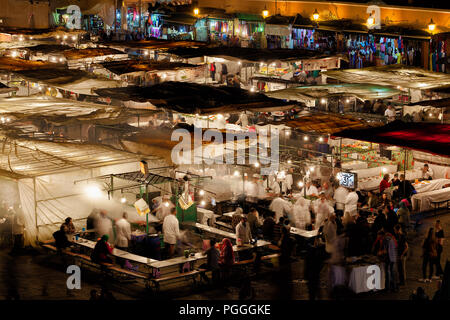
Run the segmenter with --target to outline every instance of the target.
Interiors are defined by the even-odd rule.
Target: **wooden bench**
[[[278,253],[273,253],[275,254],[266,255],[261,257],[261,259],[262,261],[269,260],[276,258],[279,258],[280,256],[280,254]]]
[[[176,275],[171,275],[158,278],[149,279],[150,282],[152,282],[158,292],[160,289],[160,283],[167,281],[169,281],[181,279],[191,279],[193,280],[193,284],[195,287],[196,283],[196,277],[203,272],[206,272],[206,270],[202,271],[198,270],[189,271],[189,272],[174,274]]]
[[[148,280],[148,276],[144,274],[137,272],[121,268],[121,267],[114,265],[110,266],[108,266],[107,269],[113,272],[118,274],[126,280],[130,278],[133,279],[140,279],[146,281]]]
[[[58,251],[56,247],[50,244],[46,244],[42,245],[42,247],[51,251],[57,252]]]

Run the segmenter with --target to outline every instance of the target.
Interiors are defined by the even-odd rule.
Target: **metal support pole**
[[[33,181],[33,189],[34,205],[35,217],[36,235],[36,242],[40,241],[39,240],[39,230],[38,223],[37,206],[37,201],[36,184],[36,179],[34,176]]]

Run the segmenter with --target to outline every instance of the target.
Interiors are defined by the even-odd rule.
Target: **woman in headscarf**
[[[105,234],[99,239],[94,248],[91,255],[91,259],[93,262],[102,263],[112,263],[112,259],[107,255],[112,255],[112,249],[108,243],[109,236]]]
[[[310,200],[308,200],[303,197],[299,197],[299,198],[296,202],[293,207],[293,221],[295,225],[297,228],[305,230],[307,225],[311,224],[310,204]]]
[[[222,281],[223,281],[229,278],[231,271],[231,269],[234,263],[235,258],[234,256],[233,247],[231,242],[229,238],[224,238],[221,245],[219,264],[221,271],[221,277]]]
[[[222,242],[222,246],[221,247],[219,265],[222,266],[227,267],[231,267],[234,263],[234,254],[233,247],[231,242],[229,238],[224,238]]]

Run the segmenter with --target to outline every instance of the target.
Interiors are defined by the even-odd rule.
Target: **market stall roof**
[[[135,48],[153,50],[168,50],[166,49],[181,47],[181,48],[188,47],[199,47],[208,45],[204,42],[192,41],[182,40],[184,41],[177,41],[158,39],[149,39],[151,40],[131,41],[115,41],[101,42],[102,45],[113,48],[120,48],[124,50],[128,48]]]
[[[45,54],[54,53],[56,52],[61,53],[66,50],[72,49],[72,47],[66,45],[54,44],[39,44],[39,45],[28,47],[26,49],[32,52],[41,52]]]
[[[294,22],[294,21],[296,17],[287,16],[283,16],[279,14],[274,15],[270,16],[269,17],[265,19],[266,26],[267,24],[276,25],[284,25],[286,26]]]
[[[348,129],[363,129],[382,125],[378,122],[370,122],[345,115],[322,113],[312,113],[295,119],[284,122],[285,125],[294,129],[297,129],[303,132],[312,132],[320,134],[332,134]]]
[[[414,106],[418,105],[423,106],[430,106],[438,108],[445,108],[450,107],[450,98],[441,98],[443,99],[429,100],[425,100],[413,103],[409,103],[408,105],[410,106]]]
[[[110,165],[122,164],[142,160],[142,157],[136,154],[120,151],[106,146],[100,145],[87,144],[64,142],[54,142],[40,141],[31,139],[13,138],[0,134],[2,141],[2,147],[0,153],[0,176],[5,176],[13,178],[17,178],[32,177],[65,172],[78,169],[87,169]],[[147,157],[145,158],[156,160],[158,157]]]
[[[213,114],[229,112],[238,112],[242,110],[252,110],[264,112],[293,109],[292,103],[288,103],[277,99],[270,98],[258,93],[253,93],[239,88],[224,86],[217,87],[185,82],[164,82],[150,87],[141,87],[133,86],[111,89],[98,89],[95,91],[99,96],[114,98],[123,101],[148,102],[157,107],[173,110],[177,112],[196,114]]]
[[[386,144],[412,149],[418,150],[444,156],[450,157],[450,124],[423,123],[419,125],[416,123],[406,123],[398,120],[381,127],[358,130],[346,130],[332,134],[336,137],[348,138],[370,142]]]
[[[121,54],[125,54],[121,51],[110,48],[87,48],[85,49],[75,49],[65,50],[63,53],[66,58],[66,59],[70,60],[81,59],[91,58],[99,56],[116,55]]]
[[[388,87],[372,84],[329,84],[325,85],[295,87],[265,93],[267,96],[279,99],[284,99],[288,100],[301,101],[337,96],[354,96],[362,100],[373,99],[385,99],[400,94],[402,91]]]
[[[9,93],[9,92],[18,91],[18,88],[16,87],[12,87],[12,88],[0,82],[0,94]]]
[[[18,58],[0,57],[0,70],[5,71],[14,72],[24,70],[34,70],[52,68],[56,67],[54,63],[52,63],[41,61],[35,61],[20,59]]]
[[[85,71],[53,67],[51,68],[32,70],[25,70],[15,71],[15,73],[24,79],[30,81],[37,83],[43,83],[51,87],[61,88],[62,89],[80,94],[92,95],[95,88],[106,88],[119,87],[120,85],[119,81],[110,80],[105,78],[99,77]]]
[[[327,77],[348,83],[359,83],[376,84],[380,85],[416,89],[431,89],[450,85],[450,75],[448,74],[437,72],[433,72],[425,69],[400,65],[389,65],[385,66],[371,67],[360,69],[329,70],[323,72]]]
[[[180,48],[169,49],[168,52],[185,59],[207,56],[212,57],[224,57],[236,60],[258,63],[262,62],[269,63],[273,61],[297,61],[305,59],[313,59],[329,57],[331,56],[316,51],[301,49],[260,49],[252,48],[230,47],[206,47],[198,48],[178,47]]]
[[[140,60],[125,60],[121,61],[106,62],[100,64],[111,72],[118,75],[144,71],[145,72],[153,71],[174,70],[187,69],[192,68],[196,68],[199,66],[197,65],[183,63],[163,61],[147,60],[144,61]]]

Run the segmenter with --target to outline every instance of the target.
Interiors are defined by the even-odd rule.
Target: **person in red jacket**
[[[389,174],[385,174],[382,181],[380,183],[380,191],[381,195],[383,193],[385,189],[389,188],[391,185],[391,183],[389,181]]]

